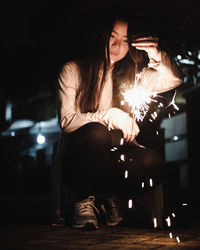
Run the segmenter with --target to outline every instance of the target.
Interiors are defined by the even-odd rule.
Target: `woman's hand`
[[[161,51],[159,49],[158,43],[159,39],[157,37],[153,37],[149,36],[150,37],[144,37],[138,38],[133,41],[131,45],[135,47],[135,48],[139,50],[143,50],[147,52],[149,58],[152,59],[157,62],[161,61]]]
[[[140,131],[138,126],[134,119],[130,116],[127,116],[122,125],[121,129],[123,133],[125,141],[130,142],[132,142],[138,134],[139,132]]]
[[[125,112],[118,108],[113,108],[115,107],[111,108],[107,111],[106,116],[104,116],[104,120],[106,121],[106,126],[108,126],[108,128],[114,129],[118,129],[122,131],[123,132],[123,136],[125,140],[130,142],[134,141],[135,137],[137,136],[139,132],[139,128],[133,117],[132,117],[126,112]]]

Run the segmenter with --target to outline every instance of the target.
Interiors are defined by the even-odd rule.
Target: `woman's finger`
[[[154,47],[140,46],[138,46],[134,48],[136,48],[136,49],[141,50],[150,51],[148,50],[157,49]]]
[[[135,47],[139,46],[139,47],[143,46],[147,46],[152,47],[150,46],[154,47],[158,47],[158,43],[156,42],[145,42],[147,41],[140,43],[132,43],[132,46],[136,46]]]
[[[157,42],[159,41],[159,38],[157,37],[143,37],[139,38],[135,39],[134,38],[133,43],[138,42],[148,41]]]

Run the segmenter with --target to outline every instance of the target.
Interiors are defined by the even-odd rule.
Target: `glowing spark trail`
[[[128,202],[128,207],[131,208],[132,208],[133,202],[132,204],[132,200],[131,198]]]
[[[120,141],[120,145],[123,145],[124,141],[124,138],[121,138]]]
[[[176,239],[179,244],[180,242],[180,240],[178,236],[177,235]]]
[[[175,103],[176,92],[175,92],[173,97],[172,100],[167,107],[169,107],[171,105],[175,108],[173,109],[179,110],[179,108]]]
[[[120,154],[120,159],[123,161],[125,161],[125,157],[123,153],[121,156]]]
[[[154,218],[153,220],[154,224],[154,228],[157,228],[157,218]]]
[[[149,179],[149,184],[152,188],[153,184],[153,180],[151,179]]]
[[[171,221],[169,215],[166,220],[168,227],[172,226],[171,225]]]

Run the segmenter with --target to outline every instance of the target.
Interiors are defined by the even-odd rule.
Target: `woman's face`
[[[114,25],[113,28],[110,38],[109,43],[109,49],[110,61],[112,64],[124,58],[129,50],[127,38],[128,24],[125,22],[117,20]]]

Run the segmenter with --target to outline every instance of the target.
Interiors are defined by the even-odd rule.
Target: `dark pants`
[[[120,146],[120,139],[124,136],[120,130],[113,130],[109,131],[105,126],[99,123],[93,122],[83,126],[74,132],[66,136],[66,140],[67,140],[63,165],[63,171],[62,173],[63,181],[70,190],[72,190],[76,197],[76,200],[81,200],[86,198],[90,195],[96,196],[108,193],[111,193],[124,199],[133,199],[137,197],[138,201],[142,199],[143,204],[148,207],[150,206],[151,214],[160,206],[164,206],[161,204],[155,204],[154,199],[159,196],[160,202],[163,203],[162,188],[159,184],[164,176],[164,170],[162,157],[153,150],[135,145],[134,143],[125,143]],[[125,178],[125,171],[127,171],[127,178]],[[140,197],[146,197],[144,200]]]

